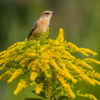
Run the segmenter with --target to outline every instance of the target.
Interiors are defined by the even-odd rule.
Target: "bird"
[[[31,40],[34,38],[32,37],[37,38],[38,38],[43,34],[44,34],[49,26],[51,17],[53,17],[51,16],[57,12],[54,12],[50,10],[46,10],[45,12],[44,10],[38,20],[34,23],[32,28],[28,36],[27,40]]]

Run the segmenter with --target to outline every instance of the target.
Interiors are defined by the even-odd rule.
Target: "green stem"
[[[51,98],[51,81],[49,80],[47,80],[46,89],[46,94],[47,100],[50,100]]]

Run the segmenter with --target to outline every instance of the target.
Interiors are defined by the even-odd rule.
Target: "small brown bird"
[[[44,33],[45,33],[50,23],[50,20],[53,14],[57,13],[49,10],[47,10],[43,12],[42,13],[40,17],[34,24],[31,30],[27,40],[31,40],[32,38],[33,37],[38,38]]]

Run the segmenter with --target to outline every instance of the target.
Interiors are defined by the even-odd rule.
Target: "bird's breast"
[[[39,29],[41,33],[45,33],[49,25],[49,21],[45,19],[43,19],[39,21],[38,24],[37,28]]]
[[[45,33],[49,25],[49,21],[45,19],[40,19],[37,23],[37,27],[33,33],[33,35],[34,37],[38,38],[42,35],[41,34]]]

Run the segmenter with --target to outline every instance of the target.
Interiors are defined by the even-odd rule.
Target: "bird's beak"
[[[51,14],[56,14],[56,12],[54,12]]]

